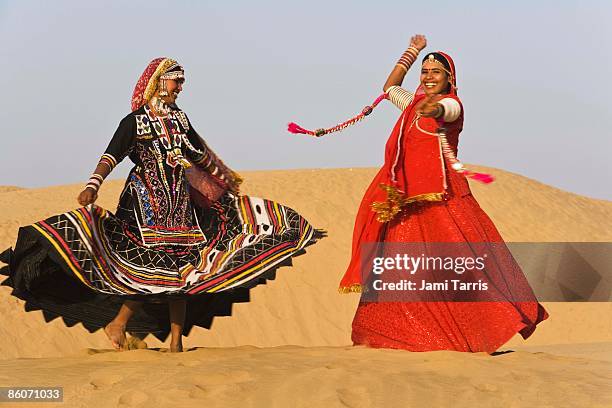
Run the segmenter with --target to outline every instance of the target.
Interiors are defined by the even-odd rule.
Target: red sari
[[[471,243],[497,243],[493,258],[494,269],[484,273],[491,286],[505,288],[506,301],[436,302],[360,302],[352,324],[352,339],[355,345],[423,351],[446,350],[477,352],[493,352],[519,332],[525,339],[532,334],[537,324],[547,318],[548,314],[537,301],[528,283],[493,223],[475,200],[464,175],[453,170],[441,151],[439,138],[432,135],[439,126],[434,119],[426,118],[417,119],[415,107],[424,96],[416,97],[403,113],[395,127],[386,146],[385,163],[365,193],[357,217],[354,231],[352,260],[340,284],[341,292],[359,292],[362,286],[361,262],[375,255],[365,252],[363,244],[378,242]],[[459,135],[463,122],[463,112],[455,122],[445,124],[448,143],[456,155]],[[443,96],[460,100],[453,92]]]

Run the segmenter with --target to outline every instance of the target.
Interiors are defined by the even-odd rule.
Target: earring
[[[159,96],[164,97],[164,96],[168,96],[168,92],[166,88],[166,84],[165,80],[161,80],[159,84]]]

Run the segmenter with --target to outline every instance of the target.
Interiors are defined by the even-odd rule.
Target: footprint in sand
[[[194,361],[186,360],[188,361],[183,361],[178,363],[177,366],[186,367],[192,367],[201,366],[205,364],[204,362],[200,361]]]
[[[242,383],[252,381],[252,376],[248,371],[240,370],[228,372],[220,373],[214,373],[207,375],[203,375],[192,382],[193,385],[205,388],[209,386],[226,385]]]
[[[243,385],[244,383],[239,384],[235,383],[225,384],[210,384],[206,385],[198,384],[194,385],[190,390],[188,394],[189,398],[195,399],[212,398],[219,398],[222,396],[228,397],[229,396],[243,395],[248,393]]]
[[[194,399],[202,399],[206,398],[210,396],[210,391],[208,390],[204,387],[197,385],[196,385],[188,392],[188,397]]]
[[[143,340],[137,337],[130,335],[129,335],[127,339],[127,346],[128,350],[130,350],[147,349],[148,347],[147,343]]]
[[[121,405],[134,406],[142,404],[148,400],[148,395],[142,391],[138,390],[132,390],[124,393],[120,396],[118,401],[120,406]]]
[[[477,384],[473,384],[474,388],[480,391],[487,392],[497,392],[498,390],[498,386],[494,384],[486,383],[481,383]]]
[[[372,391],[364,387],[357,387],[355,388],[349,388],[351,389],[344,388],[336,390],[337,397],[341,404],[345,406],[357,408],[367,408],[372,406],[371,400],[368,394]]]
[[[94,390],[103,389],[111,386],[119,382],[123,379],[123,376],[116,374],[105,374],[103,375],[95,375],[90,378],[90,383]]]

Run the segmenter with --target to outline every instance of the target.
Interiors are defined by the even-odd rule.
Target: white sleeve
[[[405,110],[412,101],[415,95],[399,86],[391,86],[386,91],[388,95],[390,101],[401,110]]]
[[[442,98],[438,103],[442,105],[444,109],[444,114],[443,118],[444,122],[453,122],[458,118],[461,113],[461,107],[458,101],[452,98]]]

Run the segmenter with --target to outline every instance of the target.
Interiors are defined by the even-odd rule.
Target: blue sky
[[[127,114],[133,85],[150,59],[168,55],[182,62],[188,78],[179,102],[199,132],[229,165],[239,170],[378,166],[383,162],[384,144],[399,113],[390,103],[383,103],[367,120],[349,130],[320,139],[287,134],[284,127],[291,120],[310,128],[333,125],[357,113],[380,93],[384,80],[414,33],[423,33],[429,38],[428,50],[445,50],[454,58],[457,66],[460,96],[466,109],[459,155],[462,161],[499,167],[578,194],[612,200],[609,178],[612,173],[610,120],[612,30],[607,20],[612,13],[612,6],[603,2],[465,2],[332,1],[285,2],[264,0],[256,2],[166,2],[0,1],[1,70],[0,125],[3,147],[0,151],[0,184],[33,187],[86,181],[122,117]],[[417,70],[412,69],[404,84],[409,89],[416,87]],[[126,162],[111,177],[125,176],[130,167]]]

